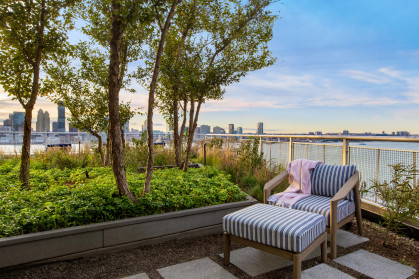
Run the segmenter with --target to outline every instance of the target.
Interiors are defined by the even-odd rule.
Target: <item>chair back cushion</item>
[[[334,196],[356,171],[356,167],[353,165],[332,165],[320,164],[322,165],[317,165],[311,174],[311,182],[312,186],[311,190],[311,194],[330,197]],[[352,190],[346,199],[353,201],[355,197]]]

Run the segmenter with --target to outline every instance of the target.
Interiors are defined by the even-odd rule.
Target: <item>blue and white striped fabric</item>
[[[326,219],[326,226],[330,227],[330,202],[331,198],[322,196],[315,195],[311,195],[307,197],[300,200],[293,205],[293,209],[305,211],[319,214],[323,215]],[[339,222],[351,214],[355,212],[355,203],[351,201],[347,200],[343,200],[338,203],[337,208],[337,222]]]
[[[223,217],[223,227],[224,231],[230,234],[256,242],[293,252],[300,252],[307,248],[311,243],[325,231],[326,223],[324,216],[317,214],[264,204],[257,204],[227,215]]]
[[[311,193],[315,195],[325,196],[329,197],[333,197],[349,179],[356,171],[356,167],[353,165],[326,165],[320,164],[315,167],[311,174]],[[352,190],[347,197],[348,200],[353,201],[355,197]]]

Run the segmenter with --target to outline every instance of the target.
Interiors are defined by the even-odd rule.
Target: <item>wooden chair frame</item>
[[[362,226],[361,205],[359,187],[359,172],[355,170],[355,172],[336,194],[331,198],[330,203],[330,226],[326,228],[331,237],[330,236],[331,254],[330,252],[331,259],[335,259],[337,256],[337,230],[344,225],[349,222],[355,217],[357,221],[358,234],[362,236]],[[354,191],[355,213],[348,216],[342,220],[338,223],[337,220],[337,208],[338,202],[346,198],[352,189]],[[272,189],[277,186],[288,178],[288,171],[284,171],[266,183],[264,187],[264,203],[267,203],[267,199],[271,194]]]
[[[227,265],[230,263],[230,259],[231,241],[239,242],[245,245],[253,247],[279,256],[287,259],[293,261],[293,279],[301,279],[301,271],[302,261],[316,248],[321,244],[321,252],[322,262],[325,263],[327,262],[327,233],[325,232],[315,239],[304,251],[297,253],[292,252],[284,250],[278,248],[255,242],[250,240],[235,236],[224,231],[224,264]]]

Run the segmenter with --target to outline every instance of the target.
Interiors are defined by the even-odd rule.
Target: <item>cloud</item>
[[[400,78],[401,76],[401,72],[399,71],[394,70],[391,68],[380,68],[379,71],[380,72],[390,77],[395,78]]]
[[[391,83],[391,79],[390,79],[386,76],[379,75],[363,71],[357,70],[348,70],[340,72],[343,77],[344,76],[354,79],[370,83],[377,84],[386,84]],[[384,67],[383,69],[385,71],[386,71]]]

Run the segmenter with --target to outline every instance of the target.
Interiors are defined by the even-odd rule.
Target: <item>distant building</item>
[[[307,134],[311,135],[315,135],[315,133],[314,132],[310,132]]]
[[[79,132],[78,128],[73,127],[70,122],[69,127],[69,132],[73,132],[74,133]]]
[[[214,126],[216,127],[213,127],[213,134],[225,134],[225,130],[222,128],[218,126]]]
[[[397,131],[397,135],[396,133],[397,136],[402,136],[406,137],[410,136],[410,133],[407,131]]]
[[[49,114],[46,110],[44,113],[42,109],[41,108],[38,112],[36,124],[36,132],[50,132],[50,119]]]
[[[12,131],[23,131],[23,127],[24,123],[25,113],[23,112],[13,112],[12,117]]]
[[[142,127],[142,131],[147,131],[147,118],[143,123]]]
[[[243,128],[241,127],[237,127],[236,132],[236,134],[243,134]]]
[[[316,130],[315,135],[322,135],[322,131],[317,131]]]
[[[129,125],[129,121],[127,121],[123,127],[124,134],[125,133],[129,133],[130,132]]]
[[[11,132],[11,126],[6,126],[2,125],[4,126],[0,126],[0,131],[7,132]]]
[[[9,119],[4,120],[3,122],[3,126],[6,127],[6,126],[10,127],[10,131],[11,130],[12,124],[12,114],[9,114]]]
[[[138,134],[139,132],[139,130],[137,129],[133,129],[132,127],[131,132],[132,133]]]
[[[65,107],[63,102],[62,101],[60,105],[58,105],[58,131],[56,132],[66,132],[65,123],[65,118],[66,120],[65,113]]]
[[[206,135],[206,134],[210,134],[211,127],[207,125],[202,125],[200,126],[201,130],[201,134]]]
[[[259,135],[263,135],[263,122],[258,122],[257,125],[257,134]]]
[[[58,132],[58,122],[53,122],[52,125],[52,132]]]
[[[347,130],[343,130],[343,131],[342,135],[346,136],[349,135],[349,131]]]
[[[229,124],[229,128],[228,133],[230,134],[234,134],[234,124]]]

